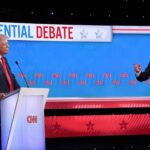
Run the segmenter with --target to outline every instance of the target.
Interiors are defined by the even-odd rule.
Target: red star
[[[56,123],[54,125],[54,130],[59,130],[61,126],[56,120]]]
[[[120,128],[123,129],[127,129],[127,127],[128,123],[127,123],[123,120],[120,124]]]
[[[87,130],[93,130],[95,128],[93,128],[95,124],[93,124],[90,120],[88,124],[86,124],[87,128]]]

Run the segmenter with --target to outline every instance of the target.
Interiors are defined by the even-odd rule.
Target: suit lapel
[[[0,70],[3,75],[3,76],[7,81],[7,78],[5,74],[4,70],[1,63],[0,64]],[[6,59],[5,58],[6,64],[6,66],[8,70],[9,75],[10,73],[10,71],[9,71]],[[12,80],[11,76],[10,74],[10,77]]]

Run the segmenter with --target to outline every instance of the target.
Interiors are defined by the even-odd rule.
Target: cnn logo
[[[27,123],[37,123],[38,121],[38,120],[37,116],[35,116],[29,115],[31,116],[27,116]]]

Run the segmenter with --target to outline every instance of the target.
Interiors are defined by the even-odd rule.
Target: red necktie
[[[10,79],[10,75],[7,68],[5,61],[5,60],[2,56],[1,61],[2,59],[2,64],[6,77],[9,84],[10,90],[10,92],[14,90],[14,89],[11,78]]]

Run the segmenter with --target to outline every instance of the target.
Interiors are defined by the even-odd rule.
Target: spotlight
[[[128,14],[124,17],[128,18],[129,17]]]
[[[34,11],[31,11],[32,16],[34,13]]]
[[[49,14],[54,15],[54,12],[53,11]]]
[[[72,12],[69,14],[72,16],[75,14]]]
[[[94,15],[91,13],[88,15],[91,17]]]
[[[111,14],[108,14],[108,17],[111,17]]]

